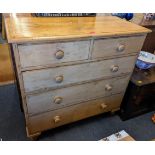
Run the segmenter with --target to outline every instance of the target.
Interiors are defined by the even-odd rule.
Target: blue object
[[[138,58],[136,62],[136,66],[141,69],[147,69],[151,68],[155,66],[155,55],[144,51],[141,51]]]
[[[126,20],[131,20],[133,17],[133,13],[126,13],[126,17],[125,15]]]
[[[137,60],[136,62],[136,66],[141,69],[148,69],[153,67],[155,65],[147,63],[140,60]]]
[[[116,16],[122,18],[122,19],[125,18],[127,20],[131,20],[133,17],[133,13],[112,13],[112,16]]]

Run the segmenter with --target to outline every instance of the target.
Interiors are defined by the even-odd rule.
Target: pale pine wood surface
[[[128,22],[117,17],[111,16],[83,17],[72,17],[64,18],[66,17],[56,18],[48,18],[34,17],[16,16],[13,15],[5,17],[5,22],[7,37],[9,43],[18,42],[26,42],[45,41],[61,39],[71,39],[75,38],[92,37],[103,37],[101,36],[107,37],[112,36],[131,35],[151,32],[151,31],[143,27],[137,25],[130,22]]]
[[[12,18],[5,16],[5,22],[8,42],[13,43],[13,51],[15,58],[21,94],[23,102],[23,106],[26,120],[27,132],[29,137],[33,137],[35,135],[39,135],[42,131],[68,123],[102,113],[108,111],[113,111],[118,110],[132,71],[135,62],[136,56],[146,35],[150,30],[136,25],[116,17],[104,17],[72,18],[39,18],[28,16],[15,16]],[[48,50],[47,44],[51,45],[51,43],[57,45],[51,49],[57,49],[62,42],[68,42],[66,47],[69,52],[64,64],[62,57],[61,66],[54,66],[55,63],[53,57],[56,51],[52,52],[52,55],[50,54],[50,47]],[[51,76],[52,80],[54,79],[57,73],[61,74],[62,71],[64,75],[64,80],[69,80],[64,82],[64,84],[60,89],[58,83],[54,87],[54,82],[49,81]],[[101,39],[103,40],[108,38],[109,39],[119,38],[116,42],[112,40],[102,46],[96,45],[98,49],[93,51],[94,41]],[[128,51],[123,50],[122,54],[115,55],[113,50],[116,49],[119,44],[123,42],[123,37]],[[120,71],[111,74],[108,68],[115,64],[112,63],[118,63]],[[27,54],[32,56],[31,64],[29,61],[30,57],[25,61],[23,70],[21,65],[24,60],[25,56],[22,58],[21,54]],[[28,82],[27,86],[32,90],[38,90],[38,91],[25,92],[25,85],[26,77]],[[74,41],[81,43],[76,47],[71,45],[70,48],[68,43]],[[85,40],[89,43],[84,47],[80,44]],[[76,57],[69,55],[76,51]],[[104,49],[106,49],[109,54],[105,55]],[[126,39],[129,37],[135,38],[130,40]],[[82,46],[84,49],[84,53],[81,48],[77,48]],[[38,62],[33,63],[36,57]],[[51,65],[46,64],[47,59]],[[97,79],[102,78],[106,75],[106,79]],[[41,55],[36,52],[40,50]],[[47,55],[46,54],[45,50],[49,51]],[[137,42],[137,47],[133,42]],[[89,44],[89,51],[87,47],[85,47]],[[25,69],[31,67],[29,71]],[[76,75],[71,75],[73,71]],[[49,87],[54,89],[47,90]],[[65,69],[66,66],[69,69]],[[49,56],[49,61],[47,58]]]
[[[130,57],[126,57],[114,59],[100,61],[75,65],[58,67],[31,71],[23,72],[22,76],[23,76],[24,83],[24,87],[26,92],[31,92],[40,90],[44,91],[48,89],[61,87],[76,83],[91,81],[92,80],[105,78],[114,76],[123,75],[123,74],[132,72],[133,66],[134,68],[134,63],[136,60],[137,56],[128,56]],[[56,82],[56,77],[58,76],[63,76],[63,81],[59,83]],[[112,72],[112,68],[115,66],[116,66],[118,67],[118,71],[114,72]]]
[[[118,38],[102,39],[92,40],[93,43],[92,50],[90,48],[90,41],[79,41],[52,43],[40,44],[24,45],[20,45],[18,46],[22,69],[26,69],[26,70],[32,67],[43,66],[47,66],[56,65],[54,64],[60,65],[65,62],[67,63],[75,61],[75,62],[81,60],[87,60],[89,56],[93,58],[105,58],[109,56],[117,56],[130,54],[139,52],[141,49],[141,47],[145,38],[144,36],[135,36],[133,37],[126,37]],[[57,59],[55,55],[59,51],[63,51],[64,55],[61,59]],[[118,48],[122,45],[123,45],[125,49],[121,51],[118,51]],[[110,43],[112,42],[113,44]],[[136,45],[138,44],[139,46]]]
[[[90,44],[90,40],[85,40],[83,41],[64,42],[51,43],[41,44],[24,45],[20,45],[18,46],[21,63],[21,67],[23,68],[35,66],[43,66],[51,64],[66,62],[71,61],[84,60],[88,59]],[[59,59],[57,59],[55,54],[60,51],[62,51],[64,54],[63,58]]]
[[[29,117],[29,125],[28,123],[29,133],[30,135],[34,133],[41,132],[39,131],[50,129],[48,128],[53,128],[69,123],[86,118],[92,116],[106,112],[111,110],[112,109],[119,109],[121,101],[122,101],[123,94],[117,94],[109,97],[102,98],[90,101],[85,102],[80,104],[78,104],[61,109],[56,110],[40,114],[35,116]],[[54,119],[57,115],[61,119],[57,122],[54,121]],[[103,107],[102,104],[106,105],[108,105]]]
[[[95,58],[105,57],[110,56],[114,56],[118,55],[134,53],[134,52],[138,52],[140,51],[142,46],[145,39],[145,37],[143,36],[133,36],[131,37],[122,37],[116,38],[100,39],[94,40],[94,44],[92,53],[92,57]],[[117,49],[122,45],[124,46],[124,50],[120,51]]]
[[[42,93],[34,95],[27,96],[27,102],[28,110],[29,114],[34,114],[43,112],[68,106],[68,105],[72,105],[76,103],[84,102],[85,101],[103,97],[108,96],[119,93],[124,92],[125,89],[127,85],[129,78],[129,76],[125,76],[127,77],[119,77],[106,80],[97,81],[84,84],[80,85],[77,85],[69,87],[58,89],[44,93]],[[55,96],[56,97],[60,97],[62,98],[62,102],[58,104],[54,103]],[[107,85],[111,86],[112,87],[111,90],[106,90]]]

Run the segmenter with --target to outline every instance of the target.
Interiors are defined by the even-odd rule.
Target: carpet
[[[155,124],[152,123],[151,118],[154,112],[149,113],[145,114],[126,121],[122,121],[118,115],[103,114],[83,120],[63,126],[47,131],[43,132],[41,136],[40,136],[38,140],[43,141],[96,141],[108,136],[119,131],[124,130],[133,137],[136,141],[150,140],[155,138]],[[25,141],[30,140],[26,136],[25,125],[24,114],[21,112],[20,107],[18,94],[16,86],[13,84],[9,85],[0,87],[0,138],[4,141]]]

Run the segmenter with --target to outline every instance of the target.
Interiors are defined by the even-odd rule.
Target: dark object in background
[[[136,68],[135,68],[126,92],[122,102],[120,113],[120,116],[122,120],[126,120],[134,117],[145,113],[151,111],[155,110],[155,68],[152,68],[146,71],[147,70],[140,70]]]
[[[149,51],[150,53],[154,53],[155,51],[155,25],[149,25],[144,27],[148,28],[152,30],[152,32],[147,34],[145,41],[142,48],[143,51]]]
[[[96,13],[34,13],[33,16],[40,17],[91,17],[96,16]]]
[[[146,51],[152,53],[154,53],[155,55],[155,20],[145,20],[145,17],[144,17],[141,22],[140,25],[147,28],[152,30],[152,32],[147,34],[147,35],[142,48],[142,51]]]
[[[132,13],[112,13],[112,16],[116,16],[121,18],[124,19],[124,18],[129,21],[130,20],[133,18],[134,14]]]
[[[120,116],[122,120],[126,120],[142,114],[147,112],[155,110],[155,68],[153,68],[149,70],[140,70],[136,68],[135,69],[133,73],[127,89],[121,106]],[[146,23],[146,22],[141,23],[141,26],[143,26],[152,30],[152,32],[147,34],[147,35],[142,48],[142,51],[147,51],[151,53],[155,53],[155,25],[153,21],[153,20],[150,21]],[[136,81],[138,81],[141,83],[136,83]],[[142,82],[142,83],[140,82],[141,80]]]

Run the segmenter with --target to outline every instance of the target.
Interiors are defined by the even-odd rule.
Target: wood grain
[[[93,37],[103,37],[117,36],[132,35],[146,33],[151,32],[151,31],[145,28],[132,23],[126,21],[117,17],[112,16],[106,17],[108,16],[86,17],[71,17],[65,18],[67,17],[57,18],[51,18],[31,17],[17,16],[13,14],[14,15],[7,16],[5,17],[5,21],[7,37],[9,43],[29,42],[50,41],[48,40],[68,39],[78,38]]]
[[[21,104],[23,109],[26,122],[26,126],[29,121],[28,119],[29,119],[28,113],[26,100],[25,95],[23,81],[23,79],[21,75],[21,70],[20,61],[18,53],[17,44],[12,44],[11,48],[10,48],[12,53],[12,57],[14,64],[14,68],[16,76],[17,82],[16,82],[18,90],[21,100],[20,104]]]
[[[38,18],[23,14],[9,14],[4,17],[5,26],[8,42],[11,43],[12,57],[14,61],[17,80],[19,85],[19,92],[21,93],[22,103],[25,115],[27,132],[29,137],[34,137],[39,135],[42,131],[75,121],[82,119],[108,111],[115,111],[119,109],[123,96],[134,66],[135,60],[146,33],[151,32],[150,30],[115,17],[91,17],[47,18]],[[113,48],[117,49],[118,44],[124,42],[128,49],[121,54],[115,55]],[[96,44],[97,40],[102,40],[99,45],[93,47]],[[120,45],[119,50],[124,49],[124,46]],[[101,42],[107,39],[109,39],[107,43]],[[54,60],[55,55],[60,60]],[[63,47],[63,51],[57,47]],[[138,44],[136,48],[135,42]],[[55,53],[57,49],[59,52]]]
[[[101,61],[94,62],[90,63],[86,63],[77,65],[65,66],[61,67],[51,68],[39,70],[29,71],[23,72],[22,76],[23,76],[25,92],[31,92],[39,90],[49,89],[54,88],[58,88],[72,84],[81,83],[79,82],[89,81],[97,79],[99,79],[121,75],[132,72],[137,56],[129,56],[131,57],[126,57]],[[56,77],[59,77],[57,76],[61,76],[63,77],[63,81],[59,83],[56,82]],[[114,72],[112,70],[113,65],[114,66],[118,66],[118,71]]]
[[[9,48],[8,44],[0,44],[0,85],[2,85],[9,84],[14,82],[14,75],[13,73],[11,61]]]
[[[24,45],[20,45],[18,46],[21,64],[22,69],[23,68],[35,66],[42,66],[54,64],[56,63],[59,64],[63,62],[74,61],[80,60],[84,60],[88,59],[89,49],[90,45],[90,41],[88,40],[84,40],[86,41],[82,41],[64,42],[51,43],[41,44]],[[60,51],[61,51],[65,54],[64,55],[61,59],[57,59],[56,57],[56,53]]]
[[[113,95],[111,94],[115,94],[120,93],[124,91],[127,85],[129,78],[129,76],[125,76],[127,77],[119,77],[106,80],[97,81],[84,84],[80,85],[75,85],[75,86],[58,89],[51,91],[38,94],[30,95],[26,97],[27,101],[27,106],[29,114],[35,114],[64,107],[85,101],[103,97]],[[60,97],[62,98],[62,102],[59,104],[55,104],[54,101],[55,97]],[[111,86],[111,90],[106,90],[107,85],[109,85]]]
[[[143,36],[137,36],[117,38],[100,39],[95,40],[94,43],[92,54],[92,57],[95,58],[106,57],[111,55],[115,56],[117,55],[121,55],[129,53],[140,52],[142,46],[146,36],[145,35]],[[124,50],[120,51],[119,52],[119,48],[120,46],[124,46]]]
[[[38,115],[34,116],[29,118],[28,130],[29,130],[30,135],[38,132],[43,131],[48,129],[53,128],[69,123],[86,118],[92,116],[103,113],[109,111],[110,111],[113,109],[119,109],[121,101],[122,101],[123,94],[117,94],[109,97],[102,98],[95,100],[90,101],[79,104],[64,108],[53,111],[48,112]],[[59,116],[60,117],[60,121],[57,123],[54,122],[54,118],[55,116]],[[103,103],[107,105],[105,108],[102,108],[101,105]]]
[[[6,40],[4,39],[6,39],[6,35],[5,28],[4,17],[2,13],[2,39]]]

